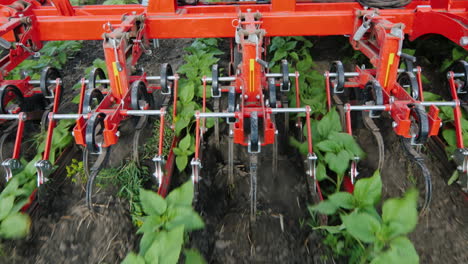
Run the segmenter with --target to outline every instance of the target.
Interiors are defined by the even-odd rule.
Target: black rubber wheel
[[[1,96],[0,105],[0,113],[3,114],[15,113],[20,112],[23,107],[24,101],[24,97],[22,93],[18,88],[17,86],[13,85],[5,85],[0,88],[0,98]]]
[[[92,89],[88,89],[85,93],[83,104],[83,108],[82,112],[83,114],[87,114],[91,112],[98,107],[98,106],[101,102],[103,100],[104,96],[100,90],[96,88]]]
[[[50,98],[53,94],[54,96],[56,84],[49,83],[50,81],[54,81],[58,78],[61,78],[61,75],[57,68],[51,67],[47,67],[42,70],[40,80],[40,88],[42,93],[45,98],[45,99],[48,104],[52,104],[54,102],[54,98]],[[59,100],[60,102],[63,94],[63,87],[61,93],[60,91],[60,96]]]
[[[86,145],[87,148],[90,153],[99,153],[100,149],[100,144],[104,143],[103,130],[104,132],[104,120],[106,116],[104,113],[101,113],[97,112],[99,113],[94,113],[88,121],[87,124],[85,137]]]
[[[330,92],[330,93],[333,97],[333,94],[338,93],[343,93],[344,91],[345,78],[343,65],[341,61],[333,61],[331,65],[329,72],[331,74],[335,74],[337,75],[333,77],[329,76]]]
[[[289,78],[289,68],[287,60],[283,60],[282,59],[281,64],[282,82],[280,90],[283,92],[287,92],[290,90],[290,86],[291,84]]]
[[[221,93],[219,89],[219,76],[218,65],[216,64],[215,63],[212,67],[212,95],[213,97],[217,97],[221,96]]]
[[[413,72],[403,72],[398,75],[398,77],[397,81],[410,95],[413,99],[418,100],[420,99],[419,91],[419,87],[416,76],[415,76]]]
[[[276,83],[274,78],[269,78],[268,81],[269,100],[269,104],[271,108],[276,108],[277,106],[277,102],[276,87]]]
[[[152,109],[153,107],[153,103],[152,96],[147,92],[147,88],[145,83],[142,81],[136,81],[132,83],[131,88],[131,108],[134,110],[139,110]]]
[[[94,89],[98,88],[102,90],[103,89],[107,89],[108,85],[107,83],[96,83],[97,80],[102,80],[106,79],[106,76],[104,72],[101,68],[93,68],[89,74],[88,81],[88,89]]]
[[[161,91],[163,94],[167,94],[171,93],[171,89],[173,86],[173,81],[169,80],[168,77],[174,75],[173,72],[171,65],[169,63],[165,63],[163,64],[162,64],[160,72],[160,79]]]

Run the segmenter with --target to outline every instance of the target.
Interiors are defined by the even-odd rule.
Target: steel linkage
[[[402,53],[402,44],[404,37],[404,25],[400,23],[392,23],[378,15],[377,11],[369,11],[357,19],[355,32],[350,39],[351,44],[367,56],[374,68],[355,67],[355,72],[345,72],[343,64],[339,61],[333,62],[329,72],[325,72],[328,103],[329,110],[334,102],[343,108],[347,132],[352,134],[351,111],[364,111],[366,118],[377,118],[386,111],[393,120],[392,126],[395,133],[401,138],[403,146],[411,158],[422,170],[425,182],[424,197],[424,202],[421,207],[422,212],[428,209],[432,195],[431,175],[423,161],[419,146],[424,145],[429,137],[438,135],[442,123],[439,114],[438,106],[450,106],[454,108],[455,124],[457,129],[458,153],[465,153],[461,136],[460,122],[461,114],[457,91],[463,93],[464,81],[459,81],[456,88],[453,72],[449,74],[453,102],[430,102],[424,101],[421,77],[421,68],[414,65],[416,59],[412,56]],[[379,144],[381,163],[383,162],[383,140],[378,140]],[[351,180],[356,177],[355,164],[351,164]],[[461,163],[461,172],[466,172]],[[463,77],[461,73],[457,73],[457,77]]]
[[[195,157],[191,160],[192,170],[192,177],[197,193],[200,179],[201,163],[201,146],[203,142],[203,136],[206,130],[205,123],[206,118],[225,118],[229,125],[228,178],[232,179],[234,172],[233,161],[234,157],[233,144],[238,144],[246,147],[250,157],[249,167],[250,175],[251,219],[255,222],[257,198],[257,178],[258,156],[263,146],[273,145],[273,157],[272,172],[276,175],[277,158],[278,130],[275,123],[275,115],[283,112],[286,116],[290,113],[306,113],[307,128],[308,154],[306,162],[307,172],[314,186],[313,191],[319,190],[318,183],[315,178],[315,172],[316,156],[313,151],[310,124],[310,107],[301,107],[298,99],[296,108],[283,108],[279,99],[281,94],[289,92],[291,87],[290,77],[296,77],[296,93],[299,94],[298,73],[290,73],[287,61],[283,61],[281,67],[281,73],[268,73],[268,64],[264,59],[264,39],[266,32],[262,27],[262,16],[259,12],[253,13],[249,11],[241,14],[236,21],[235,38],[236,45],[233,47],[240,57],[238,64],[234,65],[234,75],[220,78],[217,64],[212,67],[212,78],[203,77],[203,105],[202,112],[195,113],[196,123],[196,138]],[[227,109],[223,111],[206,112],[206,88],[209,81],[211,82],[211,96],[215,102],[212,104],[219,105],[220,96],[227,93],[228,101]],[[301,132],[302,125],[298,125]],[[220,83],[229,83],[224,86]]]

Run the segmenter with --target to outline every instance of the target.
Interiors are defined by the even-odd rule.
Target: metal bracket
[[[37,185],[38,187],[44,183],[48,180],[48,178],[52,172],[53,168],[53,165],[47,160],[40,160],[35,163],[35,166],[37,170]]]
[[[5,160],[4,160],[1,165],[5,168],[6,174],[6,181],[8,181],[13,177],[13,173],[18,170],[21,169],[22,165],[20,161],[17,159],[10,158]]]
[[[164,169],[163,169],[166,162],[163,156],[157,155],[152,159],[154,163],[155,161],[155,171],[153,174],[156,180],[156,184],[158,185],[158,188],[160,188],[162,184],[164,173]]]
[[[311,177],[313,184],[313,189],[312,189],[315,193],[317,190],[316,169],[317,157],[315,153],[308,153],[306,161],[308,170],[307,169],[306,174],[310,177]]]
[[[459,179],[457,183],[460,184],[463,191],[468,193],[468,149],[466,148],[458,148],[457,150],[456,148],[454,155],[453,154],[453,159],[457,165],[457,169],[459,173]]]
[[[198,183],[200,179],[200,171],[202,167],[200,160],[198,159],[193,158],[190,164],[191,164],[192,168],[192,176],[191,174],[192,181],[194,184],[194,185]]]

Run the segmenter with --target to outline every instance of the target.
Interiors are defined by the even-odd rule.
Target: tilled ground
[[[280,157],[278,175],[271,175],[271,149],[263,148],[259,161],[258,190],[258,215],[254,225],[250,220],[248,160],[244,148],[236,147],[235,174],[232,182],[227,179],[226,152],[226,138],[223,136],[219,150],[214,146],[213,137],[209,137],[205,148],[203,178],[198,209],[206,224],[206,228],[191,235],[191,244],[199,249],[209,263],[326,263],[323,256],[330,256],[321,242],[322,238],[318,232],[314,232],[305,224],[308,218],[307,206],[310,202],[301,158],[289,147],[283,147]],[[102,207],[96,214],[91,215],[84,206],[84,195],[80,186],[68,182],[52,191],[53,197],[40,205],[33,217],[33,228],[31,237],[21,241],[4,243],[5,256],[0,259],[0,263],[117,263],[131,250],[137,250],[138,238],[129,217],[127,204],[116,198],[112,190],[98,194],[97,200]],[[428,214],[421,216],[417,228],[410,236],[420,256],[421,263],[468,263],[468,227],[468,205],[457,186],[448,186],[446,182],[454,167],[442,158],[427,151],[426,161],[432,174],[434,191],[431,209]],[[384,198],[401,196],[420,173],[405,156],[398,139],[389,128],[391,121],[384,118],[378,123],[385,141],[385,162],[382,174],[384,185]],[[161,62],[171,62],[176,69],[182,62],[182,47],[190,44],[192,40],[164,40],[153,55],[142,60],[143,67],[150,73],[157,74]],[[102,56],[101,42],[90,42],[65,69],[65,82],[70,85],[81,78],[83,70],[94,58]],[[340,47],[345,38],[318,38],[314,40],[315,47],[311,52],[321,71],[325,71],[329,62],[344,57],[329,47]],[[357,128],[354,132],[363,148],[367,153],[367,158],[360,163],[361,178],[370,176],[377,167],[377,147],[370,131]],[[111,157],[112,164],[120,164],[129,149],[123,140]],[[77,91],[67,90],[64,97],[70,100]]]

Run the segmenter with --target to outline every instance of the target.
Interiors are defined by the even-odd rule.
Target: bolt
[[[395,100],[394,96],[390,96],[389,100],[390,104],[393,104]]]
[[[247,99],[248,99],[248,95],[244,95],[244,98]]]
[[[444,126],[443,125],[442,121],[440,124],[440,127]]]
[[[257,94],[256,99],[260,99],[260,95],[258,95]]]
[[[115,135],[118,137],[120,137],[120,131],[117,131]]]
[[[460,38],[460,44],[461,46],[465,46],[468,45],[468,36],[464,36]]]
[[[392,127],[395,128],[399,125],[394,121],[392,123]]]
[[[250,13],[251,11],[251,9],[247,9],[247,12]]]
[[[457,166],[457,170],[462,171],[463,169],[463,167],[461,166]]]

